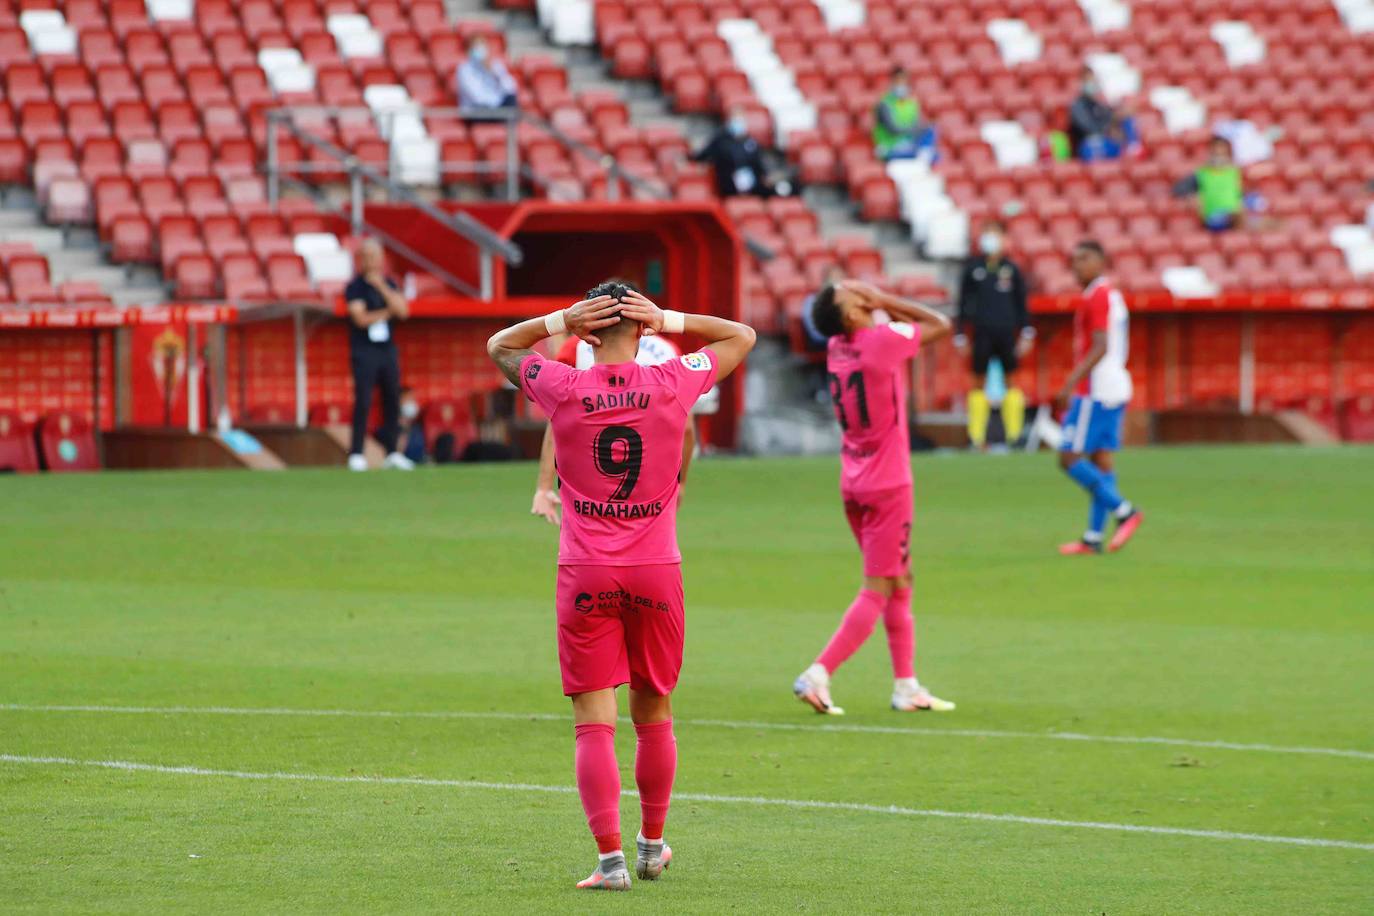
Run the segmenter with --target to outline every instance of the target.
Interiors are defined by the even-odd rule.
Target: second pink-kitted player
[[[827,369],[832,402],[842,433],[840,490],[847,519],[863,556],[863,585],[832,637],[813,663],[794,681],[793,694],[821,714],[842,715],[829,694],[833,674],[871,636],[880,618],[884,622],[894,675],[892,709],[950,711],[956,705],[932,695],[916,678],[914,667],[915,636],[911,605],[910,534],[914,514],[907,409],[908,365],[923,345],[949,335],[952,323],[937,311],[852,280],[824,286],[811,304],[815,328],[828,338]]]

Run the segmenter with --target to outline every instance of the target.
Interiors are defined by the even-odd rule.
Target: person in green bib
[[[873,141],[876,156],[883,161],[907,158],[921,158],[933,163],[937,157],[935,130],[922,120],[919,102],[913,96],[907,71],[901,67],[893,71],[890,88],[878,101],[874,115]]]
[[[1175,185],[1174,194],[1179,197],[1196,196],[1201,220],[1205,227],[1213,231],[1223,231],[1233,228],[1245,228],[1248,221],[1247,210],[1251,203],[1244,191],[1243,177],[1240,169],[1233,161],[1230,142],[1221,137],[1215,137],[1210,140],[1208,159],[1204,165]]]

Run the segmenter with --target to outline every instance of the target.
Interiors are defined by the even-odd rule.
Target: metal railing
[[[479,295],[486,300],[492,298],[493,256],[518,267],[524,260],[520,247],[464,213],[445,211],[348,151],[294,123],[291,109],[268,110],[267,155],[268,202],[274,206],[279,202],[282,183],[296,174],[317,171],[343,171],[347,176],[350,188],[349,217],[355,235],[365,231],[379,236],[386,244],[470,295]],[[473,244],[479,249],[480,287],[473,287],[424,258],[393,236],[367,224],[365,213],[366,187],[369,183],[381,188],[389,200],[398,200],[411,205]],[[280,138],[282,129],[306,145],[321,151],[337,163],[281,163]],[[346,113],[371,109],[327,108],[313,106],[295,111]]]
[[[498,163],[487,161],[446,161],[441,157],[431,166],[437,173],[437,183],[443,184],[447,175],[500,176],[506,201],[520,200],[522,179],[544,188],[553,183],[520,160],[519,127],[529,125],[570,152],[603,169],[607,180],[605,199],[614,202],[621,198],[622,185],[633,194],[655,200],[671,200],[671,190],[624,169],[613,157],[577,139],[550,122],[518,109],[470,109],[410,106],[374,109],[368,106],[315,106],[286,107],[268,110],[267,161],[269,200],[275,204],[283,181],[293,176],[345,172],[350,186],[350,214],[355,233],[366,229],[364,214],[367,181],[385,190],[388,198],[409,202],[472,242],[481,250],[482,296],[489,299],[490,256],[496,255],[513,264],[520,264],[520,249],[465,214],[444,212],[421,197],[396,176],[405,172],[397,160],[396,130],[401,119],[454,118],[469,124],[504,125],[504,158]],[[375,124],[388,149],[387,174],[320,136],[295,121],[308,118],[354,118]],[[332,162],[281,162],[278,137],[283,129],[304,143],[324,153]],[[746,236],[745,245],[758,259],[769,260],[776,254],[766,246]]]

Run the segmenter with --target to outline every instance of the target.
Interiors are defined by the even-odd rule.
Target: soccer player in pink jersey
[[[630,877],[622,849],[619,816],[621,782],[613,744],[618,710],[615,688],[628,682],[630,714],[636,730],[635,778],[643,816],[637,843],[636,874],[644,880],[657,879],[673,856],[663,837],[677,760],[670,699],[682,665],[685,605],[675,522],[683,439],[692,404],[718,380],[727,377],[744,359],[756,340],[750,327],[721,318],[664,311],[625,283],[594,287],[584,302],[497,332],[488,342],[488,352],[506,376],[550,417],[563,492],[564,518],[561,527],[556,592],[557,640],[564,693],[572,699],[575,727],[575,771],[579,794],[600,855],[597,869],[578,888],[629,890]],[[705,348],[654,366],[635,362],[640,336],[684,332],[706,340]],[[594,366],[583,371],[532,352],[535,343],[566,330],[596,346]]]
[[[863,586],[833,636],[813,664],[794,681],[794,694],[821,714],[842,715],[844,710],[832,703],[829,687],[832,675],[871,635],[880,617],[884,620],[894,676],[892,709],[952,711],[955,704],[935,697],[917,681],[914,668],[914,623],[911,612],[910,535],[913,515],[911,467],[907,418],[907,367],[922,345],[949,335],[952,323],[937,311],[851,280],[824,286],[811,305],[814,325],[828,339],[827,368],[833,405],[842,431],[842,471],[840,488],[846,515],[863,557]]]
[[[1067,407],[1060,450],[1060,467],[1090,495],[1089,523],[1081,539],[1059,546],[1061,555],[1100,555],[1103,550],[1103,531],[1109,516],[1116,520],[1116,528],[1108,547],[1113,552],[1124,547],[1142,524],[1143,514],[1119,493],[1112,455],[1121,447],[1124,412],[1134,390],[1127,366],[1129,350],[1129,314],[1124,298],[1106,275],[1106,255],[1100,243],[1087,239],[1074,247],[1070,264],[1084,290],[1073,317],[1074,365],[1055,401],[1060,408]]]

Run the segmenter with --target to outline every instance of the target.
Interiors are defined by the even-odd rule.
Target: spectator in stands
[[[480,36],[476,36],[470,42],[466,59],[459,66],[456,73],[457,91],[460,106],[462,110],[491,109],[513,109],[518,107],[517,86],[504,62],[497,58],[492,58],[486,40]]]
[[[413,469],[413,462],[397,451],[397,442],[400,405],[400,374],[397,350],[391,331],[391,322],[409,317],[409,305],[396,283],[384,275],[385,253],[377,239],[367,239],[359,246],[356,264],[357,273],[345,289],[344,296],[351,325],[350,338],[351,365],[354,378],[354,403],[349,468],[356,471],[367,470],[367,462],[363,454],[374,387],[381,387],[383,423],[377,436],[386,452],[385,467],[406,470]]]
[[[912,94],[908,72],[901,67],[893,71],[890,88],[878,101],[874,114],[873,140],[876,156],[882,160],[909,158],[921,158],[932,163],[936,157],[936,139],[933,127],[923,122],[919,103]]]
[[[1125,153],[1135,152],[1140,145],[1133,118],[1128,105],[1112,106],[1103,97],[1095,75],[1089,66],[1082,71],[1081,91],[1069,108],[1070,138],[1079,158],[1088,161],[1118,158]]]
[[[709,163],[713,171],[718,195],[723,198],[739,195],[769,197],[780,191],[769,179],[760,146],[749,133],[746,112],[742,109],[733,110],[724,126],[715,132],[704,147],[692,155],[693,161]]]
[[[401,388],[398,435],[398,450],[410,461],[417,464],[423,462],[426,456],[426,440],[425,431],[420,416],[420,406],[411,387],[407,386]]]
[[[1180,180],[1173,189],[1176,197],[1196,196],[1201,220],[1204,226],[1214,232],[1246,227],[1252,222],[1248,211],[1261,209],[1264,201],[1259,196],[1245,194],[1242,172],[1233,160],[1231,143],[1223,137],[1213,137],[1209,144],[1207,162],[1193,173]]]
[[[1020,437],[1024,422],[1024,396],[1019,390],[1004,384],[1017,367],[1020,359],[1030,347],[1035,335],[1029,321],[1026,284],[1019,266],[1005,255],[1005,228],[998,220],[985,224],[979,239],[980,255],[969,259],[962,272],[959,288],[956,348],[967,353],[971,337],[972,370],[975,384],[968,396],[968,431],[971,443],[978,448],[985,446],[993,402],[998,400],[1006,441],[1014,444]],[[994,360],[999,364],[1003,384],[994,386],[994,397],[987,392],[990,365]]]

